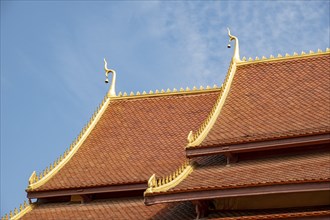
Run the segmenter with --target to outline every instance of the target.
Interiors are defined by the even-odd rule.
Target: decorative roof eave
[[[2,217],[1,220],[17,220],[21,218],[26,214],[31,211],[34,207],[36,205],[32,204],[28,204],[25,200],[24,203],[20,205],[19,209],[17,208],[14,209],[14,211],[10,211],[9,215],[7,214]]]
[[[285,136],[281,136],[274,138],[246,141],[227,143],[217,145],[201,146],[193,148],[186,149],[186,155],[188,158],[204,156],[218,154],[237,154],[247,152],[252,152],[269,150],[282,149],[296,148],[315,145],[326,144],[330,144],[330,135],[329,131],[322,132],[318,133],[307,134],[294,136],[295,135]]]
[[[82,130],[78,136],[73,142],[63,155],[60,156],[57,160],[37,176],[36,171],[32,173],[29,179],[29,184],[26,191],[30,191],[36,189],[44,184],[56,174],[73,156],[79,149],[91,132],[98,122],[102,116],[113,97],[106,95],[102,102],[94,113],[90,120]]]
[[[146,90],[141,93],[139,91],[135,93],[133,92],[128,93],[124,92],[125,93],[119,92],[118,96],[114,97],[112,97],[113,100],[134,99],[145,98],[149,98],[165,96],[186,95],[193,94],[197,94],[209,92],[217,91],[221,90],[215,83],[213,87],[209,86],[204,87],[202,86],[201,85],[198,89],[195,85],[191,90],[189,87],[183,88],[181,88],[178,90],[175,88],[172,90],[168,88],[167,90],[161,89],[163,90],[158,90],[158,89],[154,91],[150,90],[147,94]]]
[[[212,199],[225,198],[243,196],[252,196],[274,194],[292,193],[309,192],[324,191],[326,192],[330,190],[329,180],[323,180],[325,181],[304,182],[300,183],[282,182],[280,184],[260,185],[247,187],[237,188],[229,188],[219,189],[215,188],[213,189],[209,188],[205,189],[185,190],[174,191],[168,192],[159,192],[154,194],[150,194],[144,197],[146,205],[161,204],[161,203],[178,202],[199,200]]]
[[[160,178],[156,178],[156,175],[154,174],[149,178],[148,183],[148,187],[144,193],[144,197],[152,194],[156,192],[165,192],[174,187],[183,181],[189,174],[193,172],[194,168],[194,165],[190,164],[190,163],[187,159],[184,164],[181,166],[174,172],[168,176]]]
[[[200,145],[207,135],[215,123],[219,115],[229,93],[234,77],[235,73],[236,73],[237,65],[243,61],[240,60],[239,53],[239,43],[238,38],[230,34],[230,30],[228,29],[229,42],[230,41],[235,40],[235,45],[234,54],[231,60],[231,61],[227,74],[224,84],[220,87],[222,88],[219,96],[216,102],[209,115],[199,128],[196,133],[194,133],[191,130],[187,137],[188,143],[186,147],[187,148],[195,147],[199,145]],[[230,48],[230,44],[228,44],[228,48]]]
[[[40,191],[36,191],[28,192],[27,194],[27,198],[32,199],[39,199],[53,197],[63,196],[82,195],[86,195],[102,193],[107,193],[122,192],[126,192],[141,191],[146,189],[147,187],[147,181],[142,181],[144,182],[136,183],[131,183],[114,185],[102,186],[83,188],[79,188],[79,190],[76,189],[78,188],[68,189],[60,189],[54,190]]]
[[[284,56],[280,54],[277,55],[277,57],[270,55],[269,58],[262,56],[261,58],[257,57],[254,59],[250,57],[250,58],[243,57],[242,60],[242,62],[238,63],[237,66],[241,66],[249,64],[253,64],[260,63],[268,62],[281,61],[299,58],[311,57],[312,56],[323,55],[330,54],[330,49],[328,48],[327,47],[325,51],[323,51],[320,49],[317,50],[317,52],[315,52],[311,50],[307,53],[303,51],[299,54],[296,52],[295,52],[291,55],[287,53]]]

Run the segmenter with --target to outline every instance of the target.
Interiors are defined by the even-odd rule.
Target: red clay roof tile
[[[274,219],[328,219],[330,215],[330,207],[320,207],[308,208],[304,208],[294,209],[285,209],[263,210],[255,210],[227,211],[223,211],[216,214],[212,214],[208,216],[208,219],[219,220],[235,220],[242,219],[251,220]]]
[[[94,219],[92,220],[105,219],[119,219],[123,220],[134,219],[151,219],[168,220],[175,219],[190,220],[195,219],[196,216],[194,206],[189,202],[165,204],[159,204],[151,206],[144,206],[142,198],[122,198],[120,199],[111,199],[94,201],[90,203],[80,204],[59,203],[55,204],[39,204],[21,218],[23,220],[37,219],[52,220],[58,219],[65,220]],[[303,208],[280,209],[258,210],[227,210],[214,212],[208,215],[207,219],[221,219],[225,220],[238,219],[280,219],[310,217],[323,217],[330,216],[330,207],[318,207],[308,208]]]
[[[183,146],[185,145],[189,131],[197,128],[209,113],[219,93],[220,92],[205,92],[198,94],[194,94],[163,96],[150,98],[128,99],[117,100],[111,101],[108,107],[97,124],[83,144],[67,164],[47,182],[38,188],[30,191],[41,191],[111,185],[127,183],[137,183],[146,182],[152,173],[165,174],[168,170],[172,170],[179,166],[185,159],[185,154]]]
[[[145,206],[141,197],[139,198],[126,198],[102,200],[94,201],[90,203],[80,204],[61,203],[43,204],[39,204],[20,219],[24,220],[37,219],[53,220],[57,219],[66,220],[80,220],[90,219],[94,220],[115,219],[125,220],[132,219],[160,219],[158,220],[167,219],[172,220],[181,219],[194,219],[195,215],[194,208],[190,202],[167,204],[162,204],[151,206]]]
[[[278,61],[249,64],[238,66],[230,92],[220,113],[216,122],[208,134],[199,147],[205,147],[215,145],[223,145],[240,142],[248,142],[260,140],[281,138],[292,135],[299,136],[307,133],[330,132],[330,54],[314,56]]]

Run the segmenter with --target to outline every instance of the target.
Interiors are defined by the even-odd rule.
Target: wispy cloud
[[[6,134],[6,138],[1,138],[1,152],[5,152],[9,155],[15,155],[17,150],[24,147],[25,152],[37,152],[43,160],[33,160],[33,164],[27,161],[35,154],[22,159],[15,167],[7,156],[1,158],[2,191],[9,192],[5,196],[1,195],[2,202],[9,200],[17,204],[24,198],[13,199],[14,192],[23,192],[26,182],[26,176],[30,175],[31,170],[40,170],[70,143],[108,89],[104,83],[103,56],[108,59],[109,66],[117,71],[117,90],[131,91],[156,89],[195,85],[220,84],[224,79],[233,50],[226,48],[228,38],[225,27],[230,26],[232,33],[240,39],[241,56],[259,56],[306,50],[329,47],[329,5],[330,1],[108,1],[51,1],[47,2],[35,1],[1,1],[1,22],[1,112],[6,120],[1,120],[1,127],[6,129],[5,133],[1,129],[1,135]],[[13,188],[11,184],[13,172],[17,178],[17,188]],[[14,205],[2,203],[2,212],[11,209]],[[21,138],[17,139],[17,130],[25,132],[20,132]]]

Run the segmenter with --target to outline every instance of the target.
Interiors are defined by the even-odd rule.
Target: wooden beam
[[[219,145],[207,147],[194,147],[186,148],[186,156],[190,158],[192,157],[209,155],[220,154],[226,154],[230,153],[234,154],[248,152],[258,151],[279,149],[288,148],[300,147],[312,145],[326,144],[330,143],[330,134],[320,134],[322,135],[317,135],[300,137],[281,139],[265,141],[247,143],[226,145]]]
[[[286,184],[278,185],[260,186],[240,188],[226,189],[222,189],[194,191],[178,192],[166,193],[162,193],[146,194],[144,202],[146,205],[150,205],[162,203],[175,202],[188,201],[203,200],[234,197],[243,196],[264,195],[271,194],[307,192],[326,191],[330,190],[330,182],[317,182],[315,183]]]
[[[46,191],[28,191],[27,194],[27,198],[31,199],[34,198],[45,198],[61,196],[76,195],[84,195],[91,194],[104,193],[119,192],[123,191],[125,192],[129,191],[146,190],[147,188],[147,183],[141,183],[137,184],[132,184],[116,185],[100,187],[87,188],[69,189],[60,190]]]

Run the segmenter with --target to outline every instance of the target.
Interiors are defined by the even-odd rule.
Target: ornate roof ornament
[[[104,66],[105,74],[106,78],[105,83],[108,83],[109,82],[108,77],[109,73],[112,73],[112,79],[109,91],[107,95],[109,97],[116,97],[115,87],[116,79],[116,72],[114,70],[110,69],[108,69],[106,60],[104,57]]]
[[[239,63],[237,62],[241,62],[239,52],[239,42],[237,37],[232,35],[231,35],[229,27],[228,29],[227,27],[229,39],[229,42],[227,46],[229,48],[231,48],[230,42],[233,40],[235,40],[235,45],[233,58],[234,62]]]

